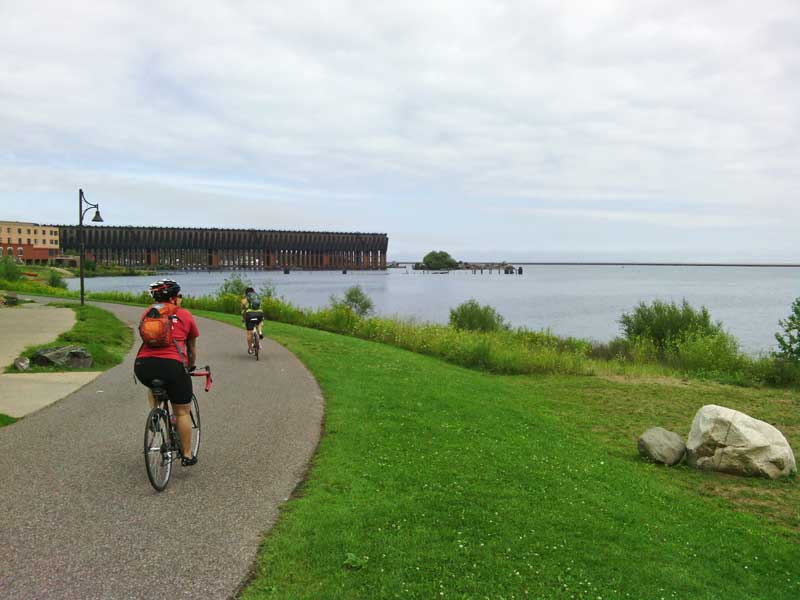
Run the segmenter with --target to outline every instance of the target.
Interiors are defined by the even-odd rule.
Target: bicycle
[[[172,463],[183,457],[183,451],[174,418],[170,411],[170,402],[162,380],[154,379],[151,383],[151,390],[156,402],[155,407],[148,413],[144,436],[144,455],[147,474],[151,484],[158,492],[163,491],[169,483],[172,471]],[[201,427],[199,407],[195,394],[193,392],[190,409],[192,428],[191,455],[196,457],[199,450]],[[206,377],[205,388],[206,393],[210,390],[212,382],[210,366],[206,365],[202,370],[189,371],[192,377]]]
[[[252,350],[256,361],[260,360],[259,359],[259,354],[261,347],[261,340],[258,331],[259,317],[250,317],[248,320],[253,323],[252,338]]]

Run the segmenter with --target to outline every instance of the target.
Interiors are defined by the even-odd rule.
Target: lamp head
[[[99,208],[97,208],[94,217],[92,218],[92,222],[103,222],[103,220],[99,212]]]

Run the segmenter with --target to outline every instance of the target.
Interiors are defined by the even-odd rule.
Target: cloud
[[[237,225],[248,207],[266,211],[280,226],[390,231],[393,248],[422,253],[440,236],[465,240],[488,253],[494,247],[486,232],[503,230],[508,212],[480,210],[489,204],[551,219],[551,226],[565,228],[579,221],[650,226],[653,248],[669,247],[657,226],[732,229],[713,243],[739,251],[742,227],[750,225],[752,239],[785,246],[769,229],[799,215],[796,200],[800,154],[800,6],[793,0],[769,2],[769,9],[746,2],[607,2],[448,2],[405,4],[332,2],[257,3],[3,3],[4,35],[0,41],[0,175],[0,201],[32,219],[55,221],[73,218],[58,200],[82,186],[96,196],[126,199],[125,217],[142,223],[150,216],[136,210],[154,199],[195,220],[197,203],[229,205],[235,210],[209,212],[219,225]],[[634,233],[614,229],[633,253],[641,249]],[[507,233],[509,245],[525,246],[527,233]]]
[[[669,212],[659,212],[643,210],[618,210],[539,208],[513,208],[509,209],[491,208],[488,212],[501,213],[508,217],[534,219],[538,217],[553,217],[570,221],[609,222],[654,225],[680,229],[701,229],[705,228],[744,229],[760,226],[766,227],[782,225],[777,219],[767,218],[744,219],[739,216],[715,213],[699,214],[695,212],[680,212],[673,210]]]

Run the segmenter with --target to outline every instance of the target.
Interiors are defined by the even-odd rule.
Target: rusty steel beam
[[[310,269],[385,269],[388,235],[378,233],[311,232],[243,229],[166,228],[160,227],[107,226],[84,226],[86,252],[103,264],[165,266],[187,268],[257,268],[298,267]],[[61,252],[76,251],[78,247],[77,225],[59,225]]]

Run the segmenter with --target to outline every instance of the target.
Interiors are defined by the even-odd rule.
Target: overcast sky
[[[0,218],[50,223],[76,223],[78,188],[100,205],[107,224],[236,227],[381,232],[390,235],[390,259],[414,259],[435,248],[465,259],[800,261],[800,1],[693,1],[416,2],[223,2],[84,2],[0,1]]]

